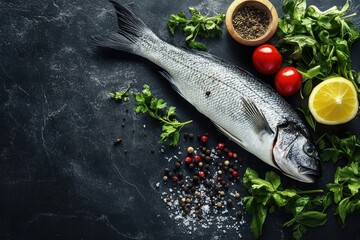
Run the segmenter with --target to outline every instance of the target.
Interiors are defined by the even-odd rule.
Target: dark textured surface
[[[150,84],[154,94],[177,106],[181,120],[194,119],[194,123],[185,130],[197,133],[209,132],[213,143],[225,138],[214,129],[207,119],[198,113],[175,93],[152,65],[124,54],[97,50],[91,45],[90,36],[116,30],[116,19],[111,5],[106,1],[37,1],[2,1],[0,3],[0,117],[1,124],[0,141],[0,239],[231,239],[237,239],[239,233],[246,239],[252,238],[249,229],[249,220],[236,232],[220,233],[214,225],[209,229],[200,229],[191,235],[186,234],[182,226],[174,222],[160,197],[162,192],[155,186],[162,178],[162,170],[168,163],[164,158],[175,154],[180,150],[157,144],[160,127],[146,115],[136,115],[132,113],[133,102],[117,104],[109,100],[108,93],[124,88],[130,84],[133,90],[139,90],[144,83]],[[208,14],[225,12],[231,1],[167,1],[163,0],[149,1],[124,1],[120,3],[130,3],[130,7],[160,37],[177,46],[184,46],[183,39],[180,34],[172,37],[166,28],[166,21],[171,12],[186,11],[188,6],[193,6]],[[253,72],[249,59],[253,48],[240,47],[225,33],[221,39],[205,41],[212,53]],[[326,226],[315,230],[310,230],[304,239],[359,239],[360,214],[350,215],[345,229],[340,229],[332,216]],[[271,215],[265,225],[262,239],[291,239],[291,232],[280,227],[287,218],[280,215]],[[244,166],[250,166],[260,171],[271,170],[268,166],[246,153],[237,146],[232,147],[247,159]],[[320,133],[325,130],[340,131],[350,130],[360,135],[359,118],[348,124],[335,128],[320,128]],[[333,166],[324,164],[324,178],[312,187],[321,187],[331,180]],[[353,54],[354,68],[359,71],[360,43],[354,45]],[[316,1],[317,5],[325,8],[345,2],[331,1]],[[351,12],[358,12],[360,8],[358,0],[351,0]],[[113,147],[113,141],[119,135],[125,140],[121,146]],[[280,13],[282,1],[272,1]],[[360,28],[360,17],[356,16],[353,20]],[[180,152],[187,146],[181,143]]]

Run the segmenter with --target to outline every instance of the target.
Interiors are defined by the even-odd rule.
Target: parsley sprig
[[[258,174],[252,168],[247,168],[243,178],[243,183],[249,194],[249,195],[244,198],[247,212],[252,215],[252,219],[250,228],[256,239],[262,234],[262,228],[268,213],[272,213],[281,208],[293,215],[293,218],[283,225],[287,227],[291,227],[294,231],[293,235],[295,239],[300,239],[307,230],[308,227],[315,227],[324,225],[327,220],[327,214],[323,213],[323,212],[328,206],[326,198],[316,197],[318,198],[310,198],[309,194],[318,193],[323,193],[322,189],[302,191],[290,188],[284,188],[281,183],[280,177],[275,173],[271,171],[266,173],[264,179],[260,178]],[[322,207],[322,211],[318,211],[315,209]]]
[[[191,120],[184,122],[180,122],[175,118],[176,114],[176,109],[173,105],[167,108],[167,103],[163,99],[159,99],[153,96],[149,86],[144,84],[142,92],[134,93],[133,95],[136,101],[136,105],[134,109],[135,113],[148,113],[152,117],[158,120],[162,123],[162,131],[159,142],[168,142],[172,146],[176,146],[178,143],[180,135],[180,130],[186,125],[192,122]]]
[[[326,133],[320,137],[317,141],[318,146],[321,151],[320,157],[322,161],[327,161],[331,160],[334,163],[341,159],[344,159],[350,162],[356,161],[360,163],[360,139],[355,135],[348,133],[348,136],[341,138],[333,134]]]
[[[189,7],[189,10],[191,14],[191,19],[187,19],[186,15],[182,11],[176,14],[172,14],[167,22],[167,24],[171,33],[174,34],[176,30],[180,27],[183,31],[186,37],[186,41],[189,47],[192,48],[201,50],[206,51],[207,47],[203,43],[196,41],[196,37],[212,38],[219,37],[223,34],[221,28],[219,25],[223,22],[225,18],[225,14],[221,14],[214,16],[210,17],[201,15],[199,11],[195,8]]]
[[[130,100],[129,97],[129,92],[130,86],[128,86],[125,90],[112,93],[109,93],[110,98],[115,100],[117,101],[121,101],[122,99],[125,103],[126,102]]]
[[[349,133],[348,135],[342,138],[339,137],[334,134],[329,134],[328,133],[320,137],[317,143],[322,152],[320,157],[323,161],[327,161],[331,160],[334,164],[341,160],[347,161],[346,165],[342,167],[337,167],[334,177],[334,182],[325,185],[332,195],[334,203],[336,204],[334,215],[338,216],[339,223],[341,227],[344,227],[347,216],[355,211],[360,209],[360,139],[355,135]]]

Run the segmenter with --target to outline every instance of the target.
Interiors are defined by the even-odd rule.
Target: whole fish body
[[[162,75],[170,81],[177,92],[200,112],[206,116],[226,135],[243,148],[288,176],[303,182],[313,182],[315,178],[321,176],[321,168],[318,159],[318,155],[306,126],[292,107],[269,86],[263,83],[247,72],[207,53],[180,49],[161,40],[136,16],[124,6],[111,1],[117,13],[119,29],[117,33],[100,36],[93,36],[93,43],[97,46],[111,48],[124,51],[141,56],[155,63],[163,69]]]

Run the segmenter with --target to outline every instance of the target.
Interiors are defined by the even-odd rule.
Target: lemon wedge
[[[359,108],[359,104],[356,90],[352,82],[342,77],[334,77],[325,80],[316,86],[312,91],[309,97],[308,104],[309,109],[316,121],[323,124],[330,125],[334,125],[338,124],[345,123],[353,119],[357,114]]]

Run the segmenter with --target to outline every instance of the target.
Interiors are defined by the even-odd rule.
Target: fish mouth
[[[301,175],[305,175],[310,178],[314,180],[321,178],[322,174],[321,168],[319,167],[315,169],[310,168],[302,166],[300,167],[299,168],[299,172]]]

